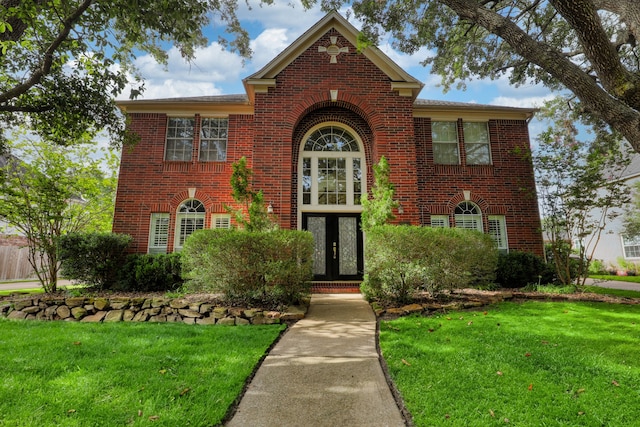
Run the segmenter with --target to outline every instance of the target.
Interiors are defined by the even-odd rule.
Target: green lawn
[[[380,346],[392,376],[417,426],[483,426],[500,425],[533,426],[636,426],[640,417],[640,306],[588,303],[527,302],[522,304],[504,303],[486,308],[485,312],[453,312],[433,317],[407,317],[380,323]]]
[[[149,426],[213,426],[221,422],[228,409],[239,395],[248,377],[267,350],[285,327],[281,325],[236,327],[141,323],[94,324],[84,323],[24,321],[19,322],[0,319],[0,342],[2,370],[0,386],[0,426]]]
[[[599,280],[614,281],[619,281],[636,283],[640,283],[640,276],[627,276],[607,275],[589,275],[589,277],[595,279]]]

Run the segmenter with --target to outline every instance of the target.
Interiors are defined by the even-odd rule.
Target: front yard
[[[524,302],[493,305],[479,311],[451,312],[431,317],[406,317],[380,323],[380,346],[391,376],[402,396],[416,426],[480,426],[501,425],[540,426],[544,425],[569,426],[635,425],[640,417],[640,359],[637,352],[640,339],[640,305],[626,305],[580,302]]]
[[[67,322],[11,321],[0,319],[0,343],[3,379],[0,383],[0,426],[123,426],[130,425],[183,426],[213,426],[219,423],[241,392],[246,381],[259,361],[286,326],[282,325],[235,327],[174,324],[127,323],[95,324]]]

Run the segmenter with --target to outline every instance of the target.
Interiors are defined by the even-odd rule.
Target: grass
[[[140,323],[97,324],[58,322],[14,322],[0,319],[0,347],[2,351],[2,381],[0,385],[0,426],[135,426],[152,424],[156,426],[217,426],[241,392],[246,380],[262,357],[285,327],[280,325],[235,327]]]
[[[640,283],[640,276],[627,276],[607,275],[589,275],[589,277],[595,279],[599,280],[614,281],[619,281],[636,283]]]
[[[640,306],[593,303],[526,302],[521,304],[503,303],[488,308],[486,312],[453,312],[433,317],[407,317],[380,323],[380,346],[392,377],[413,417],[416,426],[493,426],[509,424],[519,426],[571,426],[636,425],[640,417],[640,360],[637,355],[640,338]]]

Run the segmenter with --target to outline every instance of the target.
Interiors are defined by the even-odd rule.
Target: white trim
[[[318,124],[307,131],[301,140],[298,148],[299,152],[297,168],[298,184],[297,188],[298,202],[298,229],[302,229],[302,214],[308,212],[347,213],[362,213],[362,205],[347,204],[345,205],[323,205],[313,204],[317,199],[317,185],[312,185],[311,204],[303,204],[303,184],[302,180],[303,172],[303,158],[307,157],[316,158],[339,158],[343,157],[348,159],[361,158],[361,194],[367,194],[367,165],[365,148],[361,138],[355,130],[349,126],[340,122],[329,121]],[[304,151],[304,146],[309,136],[319,129],[332,126],[341,128],[349,132],[358,144],[359,151],[332,152],[310,152]],[[353,196],[353,180],[351,179],[353,175],[353,161],[346,161],[347,175],[347,197]],[[311,177],[317,177],[317,162],[311,161]]]

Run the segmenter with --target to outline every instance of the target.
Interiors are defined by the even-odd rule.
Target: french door
[[[361,228],[360,214],[339,213],[335,214],[321,213],[303,213],[302,220],[303,229],[310,231],[314,238],[314,253],[313,266],[314,280],[321,281],[352,280],[362,280],[363,268],[363,238]]]

